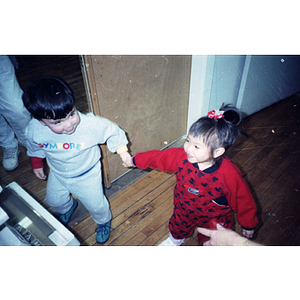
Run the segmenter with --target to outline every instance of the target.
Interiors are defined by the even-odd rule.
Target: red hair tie
[[[211,119],[220,119],[224,117],[224,111],[217,111],[213,110],[208,113],[208,117]]]

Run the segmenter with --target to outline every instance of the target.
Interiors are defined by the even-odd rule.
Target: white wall
[[[249,115],[258,111],[290,96],[300,91],[300,56],[283,56],[274,55],[272,56],[247,56],[245,64],[241,86],[237,105],[239,109]]]
[[[300,56],[277,56],[213,55],[204,56],[200,55],[196,55],[192,57],[192,63],[190,93],[188,123],[188,130],[192,123],[212,109],[219,109],[223,102],[232,104],[239,108],[244,114],[249,115],[290,96],[300,91]]]

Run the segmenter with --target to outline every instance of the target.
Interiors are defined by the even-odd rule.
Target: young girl
[[[142,169],[149,168],[158,169],[164,172],[176,173],[177,182],[174,191],[174,211],[169,223],[170,236],[159,246],[180,246],[186,238],[192,235],[195,227],[202,227],[216,230],[216,222],[227,228],[232,228],[231,209],[235,212],[239,223],[243,229],[243,237],[252,238],[257,221],[256,212],[256,205],[249,189],[236,165],[223,155],[233,143],[240,130],[242,118],[238,110],[229,106],[223,106],[219,111],[210,111],[208,115],[197,120],[191,127],[183,148],[171,148],[161,151],[155,150],[139,153],[124,163],[126,167],[135,166]],[[210,239],[198,232],[198,241],[200,245]]]

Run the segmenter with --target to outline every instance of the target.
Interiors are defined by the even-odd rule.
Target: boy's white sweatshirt
[[[69,135],[63,134],[57,134],[51,131],[49,127],[43,125],[37,120],[33,118],[26,127],[27,147],[27,155],[33,157],[46,158],[48,164],[52,171],[61,176],[66,177],[77,177],[89,170],[98,162],[101,156],[99,144],[107,143],[108,149],[113,153],[122,146],[128,143],[126,136],[123,130],[119,128],[116,124],[104,118],[96,116],[92,113],[84,114],[78,113],[80,120],[75,132]]]

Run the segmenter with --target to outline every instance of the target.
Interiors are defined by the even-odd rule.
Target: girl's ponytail
[[[211,157],[213,157],[214,150],[222,146],[226,151],[234,143],[235,139],[239,134],[243,133],[241,130],[242,120],[243,120],[241,112],[236,108],[230,104],[226,105],[222,104],[222,105],[219,111],[214,110],[209,112],[207,116],[205,116],[199,119],[194,123],[192,125],[189,131],[189,135],[196,137],[201,138],[206,145],[211,149]]]
[[[239,110],[229,104],[228,105],[224,105],[224,103],[223,103],[220,109],[220,111],[223,111],[224,119],[226,122],[230,123],[234,126],[240,126],[242,122],[242,116]]]

